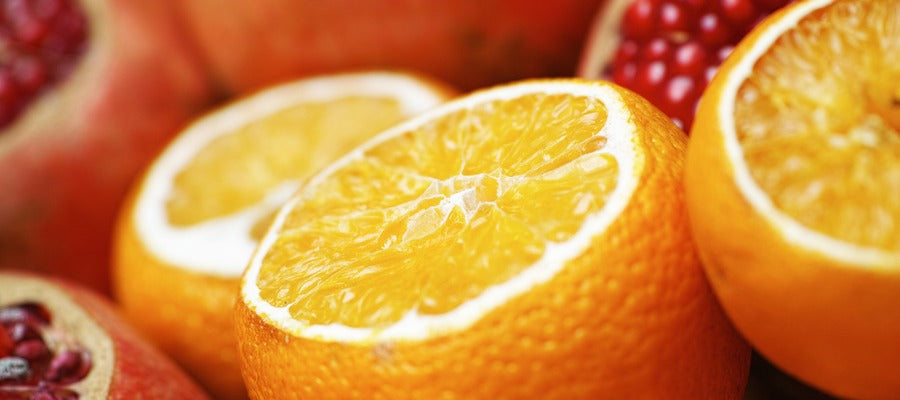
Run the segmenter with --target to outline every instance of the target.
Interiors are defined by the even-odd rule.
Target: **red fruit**
[[[232,92],[243,92],[273,83],[303,76],[353,68],[401,68],[421,71],[464,90],[527,77],[544,76],[568,76],[574,70],[592,15],[605,0],[456,0],[452,1],[338,0],[275,0],[262,2],[255,0],[182,0],[186,20],[219,79]]]
[[[610,0],[597,15],[578,69],[578,76],[593,79],[609,79],[642,95],[661,109],[686,131],[690,129],[696,104],[704,89],[719,65],[747,32],[766,15],[787,4],[791,0]],[[634,53],[644,55],[636,58],[622,56]]]
[[[31,356],[15,354],[0,354],[0,400],[39,399],[71,400],[132,399],[163,399],[204,400],[208,397],[169,360],[146,343],[120,318],[106,301],[82,288],[61,281],[44,279],[37,276],[6,272],[0,272],[0,337],[9,336],[13,326],[28,326],[38,337],[15,342],[16,349],[28,347]]]
[[[210,90],[202,65],[188,44],[170,1],[92,0],[0,0],[0,40],[4,55],[0,59],[0,258],[0,267],[30,269],[73,279],[103,292],[109,291],[108,263],[111,232],[115,213],[131,179],[179,127],[208,102]]]

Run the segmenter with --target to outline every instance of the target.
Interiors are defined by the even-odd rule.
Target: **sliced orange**
[[[150,167],[142,181],[138,183],[120,217],[115,246],[115,290],[123,308],[139,328],[204,384],[219,399],[246,398],[239,370],[232,316],[241,274],[273,214],[307,176],[376,133],[446,100],[451,94],[448,88],[416,76],[398,73],[369,72],[312,78],[274,87],[224,107],[200,119],[179,135]]]
[[[804,380],[836,395],[857,398],[900,398],[900,277],[900,75],[900,0],[856,0],[848,1],[815,0],[799,3],[771,17],[748,36],[723,65],[700,104],[693,128],[686,176],[689,208],[695,236],[714,288],[729,316],[750,342],[777,365]]]
[[[386,131],[310,179],[280,211],[245,273],[236,318],[243,372],[253,399],[594,399],[601,398],[670,399],[739,399],[746,381],[750,351],[722,315],[705,280],[689,235],[681,183],[686,138],[668,119],[639,96],[612,84],[572,79],[522,82],[474,93]]]

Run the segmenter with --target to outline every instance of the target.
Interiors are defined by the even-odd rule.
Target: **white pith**
[[[202,273],[225,277],[239,277],[258,243],[249,234],[254,223],[286,201],[299,185],[298,181],[288,181],[271,190],[262,201],[239,212],[184,227],[170,225],[165,204],[172,192],[174,177],[186,167],[197,153],[215,139],[225,133],[232,132],[247,124],[284,109],[305,102],[321,102],[349,96],[367,96],[396,98],[404,114],[411,116],[433,107],[443,101],[444,94],[420,80],[403,74],[384,72],[369,72],[308,79],[266,90],[200,119],[179,135],[160,156],[148,172],[137,195],[132,216],[138,240],[145,245],[149,252],[167,264]]]
[[[799,4],[791,9],[755,41],[754,45],[731,71],[727,77],[718,77],[726,79],[718,110],[725,149],[733,167],[736,186],[754,210],[777,227],[787,241],[794,245],[821,254],[827,258],[838,260],[847,264],[875,268],[897,269],[900,265],[900,254],[873,247],[862,246],[836,239],[806,227],[776,207],[767,193],[760,188],[752,177],[744,159],[743,151],[737,137],[734,120],[734,108],[738,90],[743,82],[749,77],[756,62],[776,41],[783,34],[797,25],[799,21],[812,12],[831,4],[834,0],[812,0]]]
[[[601,210],[585,217],[583,225],[569,240],[561,243],[547,243],[546,251],[537,262],[507,281],[489,288],[479,295],[445,314],[435,315],[424,315],[411,311],[400,320],[388,327],[379,329],[352,327],[336,323],[324,325],[308,324],[293,319],[286,307],[278,308],[261,299],[256,283],[263,259],[273,244],[296,198],[282,208],[253,257],[242,282],[242,300],[249,308],[278,329],[295,336],[325,341],[363,343],[402,340],[422,340],[438,335],[466,329],[492,310],[503,305],[512,298],[525,293],[535,286],[549,281],[590,246],[594,237],[604,232],[627,205],[637,185],[637,179],[643,166],[642,155],[637,149],[634,133],[637,129],[630,120],[630,111],[623,105],[621,97],[611,87],[563,81],[539,81],[480,92],[445,105],[384,132],[331,165],[312,178],[306,187],[314,187],[339,168],[362,156],[364,151],[392,137],[414,129],[441,116],[496,100],[508,100],[531,94],[561,94],[598,99],[606,106],[608,115],[606,123],[596,134],[607,137],[606,145],[598,152],[612,155],[619,164],[617,186]]]

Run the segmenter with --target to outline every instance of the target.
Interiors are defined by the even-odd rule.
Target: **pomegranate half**
[[[94,0],[1,0],[0,5],[0,44],[5,49],[0,62],[0,243],[0,267],[41,271],[75,280],[106,293],[109,289],[108,262],[114,216],[127,187],[141,167],[187,119],[206,106],[211,94],[202,63],[187,41],[171,1]]]
[[[141,339],[116,313],[107,301],[80,287],[57,280],[50,280],[34,275],[0,271],[0,399],[92,400],[111,399],[168,399],[199,400],[208,399],[207,395],[168,359]]]
[[[684,131],[689,131],[699,97],[721,64],[740,40],[761,20],[792,0],[611,0],[598,12],[587,41],[578,70],[578,76],[595,79],[608,79],[643,96],[669,116]]]

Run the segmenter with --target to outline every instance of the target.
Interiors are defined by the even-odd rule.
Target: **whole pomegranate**
[[[418,70],[462,89],[470,89],[526,77],[547,76],[569,76],[573,72],[593,14],[605,0],[463,0],[445,1],[411,0],[218,0],[192,0],[181,2],[187,22],[216,75],[228,90],[239,93],[277,82],[302,76],[354,68],[396,68]]]
[[[210,92],[203,66],[188,44],[170,1],[88,0],[0,0],[0,42],[4,50],[0,63],[0,243],[0,267],[31,269],[66,277],[105,292],[109,289],[108,265],[109,245],[115,212],[130,181],[143,165],[189,117],[206,105]]]
[[[630,89],[645,97],[669,116],[685,131],[689,130],[698,100],[719,66],[739,41],[759,22],[775,10],[787,4],[791,0],[611,0],[597,15],[586,45],[578,71],[579,76],[596,79],[604,78]]]

